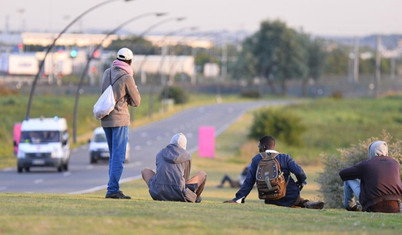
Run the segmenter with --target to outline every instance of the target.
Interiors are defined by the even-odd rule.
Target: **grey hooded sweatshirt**
[[[156,173],[149,181],[149,192],[151,196],[154,200],[173,201],[187,201],[185,195],[190,190],[186,188],[186,182],[189,178],[191,166],[191,156],[189,152],[175,144],[169,144],[158,153],[156,157]]]

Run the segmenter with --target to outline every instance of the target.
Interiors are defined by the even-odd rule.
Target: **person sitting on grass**
[[[275,200],[271,200],[265,199],[265,203],[288,207],[299,207],[311,209],[322,209],[325,203],[321,201],[315,202],[304,199],[300,196],[300,191],[306,182],[306,176],[302,168],[293,160],[291,156],[275,151],[275,139],[271,136],[264,136],[259,141],[259,153],[253,157],[246,179],[239,191],[236,194],[234,199],[223,202],[228,203],[244,203],[246,198],[256,182],[256,178],[257,168],[263,157],[262,152],[273,153],[276,159],[280,163],[280,168],[287,182],[286,189],[286,194],[282,198]],[[290,177],[290,173],[293,173],[297,177],[297,182],[294,181],[292,177]]]
[[[207,176],[207,174],[203,171],[197,172],[193,178],[189,179],[191,167],[191,154],[186,150],[187,140],[185,136],[181,133],[178,133],[173,136],[169,144],[158,153],[156,157],[156,174],[152,169],[147,168],[142,171],[142,177],[149,187],[149,193],[154,200],[169,201],[197,202],[201,202],[201,194],[204,188]]]
[[[233,188],[240,188],[244,182],[248,173],[248,167],[250,166],[246,166],[240,174],[237,180],[232,179],[229,175],[225,174],[221,181],[220,185],[217,186],[217,188],[223,188],[225,182],[229,182],[230,187]]]
[[[400,175],[400,164],[394,159],[388,156],[388,147],[386,142],[382,141],[375,141],[369,145],[368,151],[369,159],[361,162],[351,167],[343,169],[338,173],[344,182],[344,188],[345,198],[344,205],[347,210],[360,210],[353,208],[358,208],[357,204],[353,205],[352,202],[352,195],[350,188],[350,182],[354,182],[356,184],[356,180],[360,180],[360,183],[355,186],[357,193],[354,195],[359,198],[359,201],[362,207],[361,211],[373,212],[396,213],[400,212],[401,208],[400,202],[402,201],[402,185]]]

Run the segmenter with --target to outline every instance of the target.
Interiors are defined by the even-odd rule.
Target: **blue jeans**
[[[350,180],[344,181],[344,207],[346,208],[350,207],[350,208],[354,206],[359,199],[360,191],[360,179],[353,179],[355,180]],[[353,197],[355,198],[353,202]]]
[[[119,191],[119,181],[123,171],[123,164],[125,160],[126,150],[128,140],[129,126],[123,126],[121,127],[105,127],[103,128],[105,132],[108,145],[109,149],[110,158],[109,159],[109,180],[107,190],[107,194],[115,193]]]

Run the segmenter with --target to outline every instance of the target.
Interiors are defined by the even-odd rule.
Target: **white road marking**
[[[88,165],[87,164],[86,169],[90,170],[94,168],[94,166],[92,165]]]
[[[16,169],[11,167],[9,168],[5,168],[1,171],[5,172],[9,172],[14,170]]]
[[[42,179],[38,179],[34,181],[34,185],[35,184],[43,183],[45,181]]]
[[[63,175],[65,177],[72,175],[71,174],[71,172],[64,172]]]

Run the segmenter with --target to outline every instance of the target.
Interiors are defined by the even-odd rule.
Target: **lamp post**
[[[40,74],[44,66],[45,61],[47,56],[52,49],[56,43],[57,40],[76,22],[85,15],[95,9],[106,4],[117,1],[123,1],[121,0],[107,0],[105,1],[100,3],[88,9],[79,15],[64,28],[53,41],[52,43],[47,49],[43,59],[41,62],[37,73],[32,84],[32,85],[28,102],[26,114],[26,119],[29,119],[31,106],[34,92],[35,92],[36,84]],[[126,2],[133,1],[135,0],[124,0]]]
[[[163,24],[167,23],[171,21],[182,21],[186,19],[185,17],[174,17],[176,18],[171,18],[163,20],[152,25],[139,35],[139,37],[142,37],[148,33],[155,28]],[[152,84],[149,93],[149,114],[148,114],[150,118],[152,117],[153,101],[153,97],[152,95],[153,91],[153,87]],[[138,71],[141,71],[142,67],[143,66],[146,59],[147,59],[147,54],[144,58],[144,59],[139,67]],[[167,36],[163,37],[166,38],[166,37]]]
[[[101,48],[101,47],[103,43],[108,37],[116,32],[123,27],[132,22],[139,19],[147,16],[154,15],[158,17],[166,15],[166,13],[145,13],[138,16],[132,18],[124,22],[111,31],[107,34],[105,36],[99,44],[94,48],[92,52],[89,56],[85,67],[81,75],[79,84],[77,89],[74,108],[73,117],[73,142],[76,143],[77,131],[76,133],[77,127],[77,116],[79,99],[80,93],[84,79],[85,78],[88,71],[91,60],[94,58],[94,53]]]

